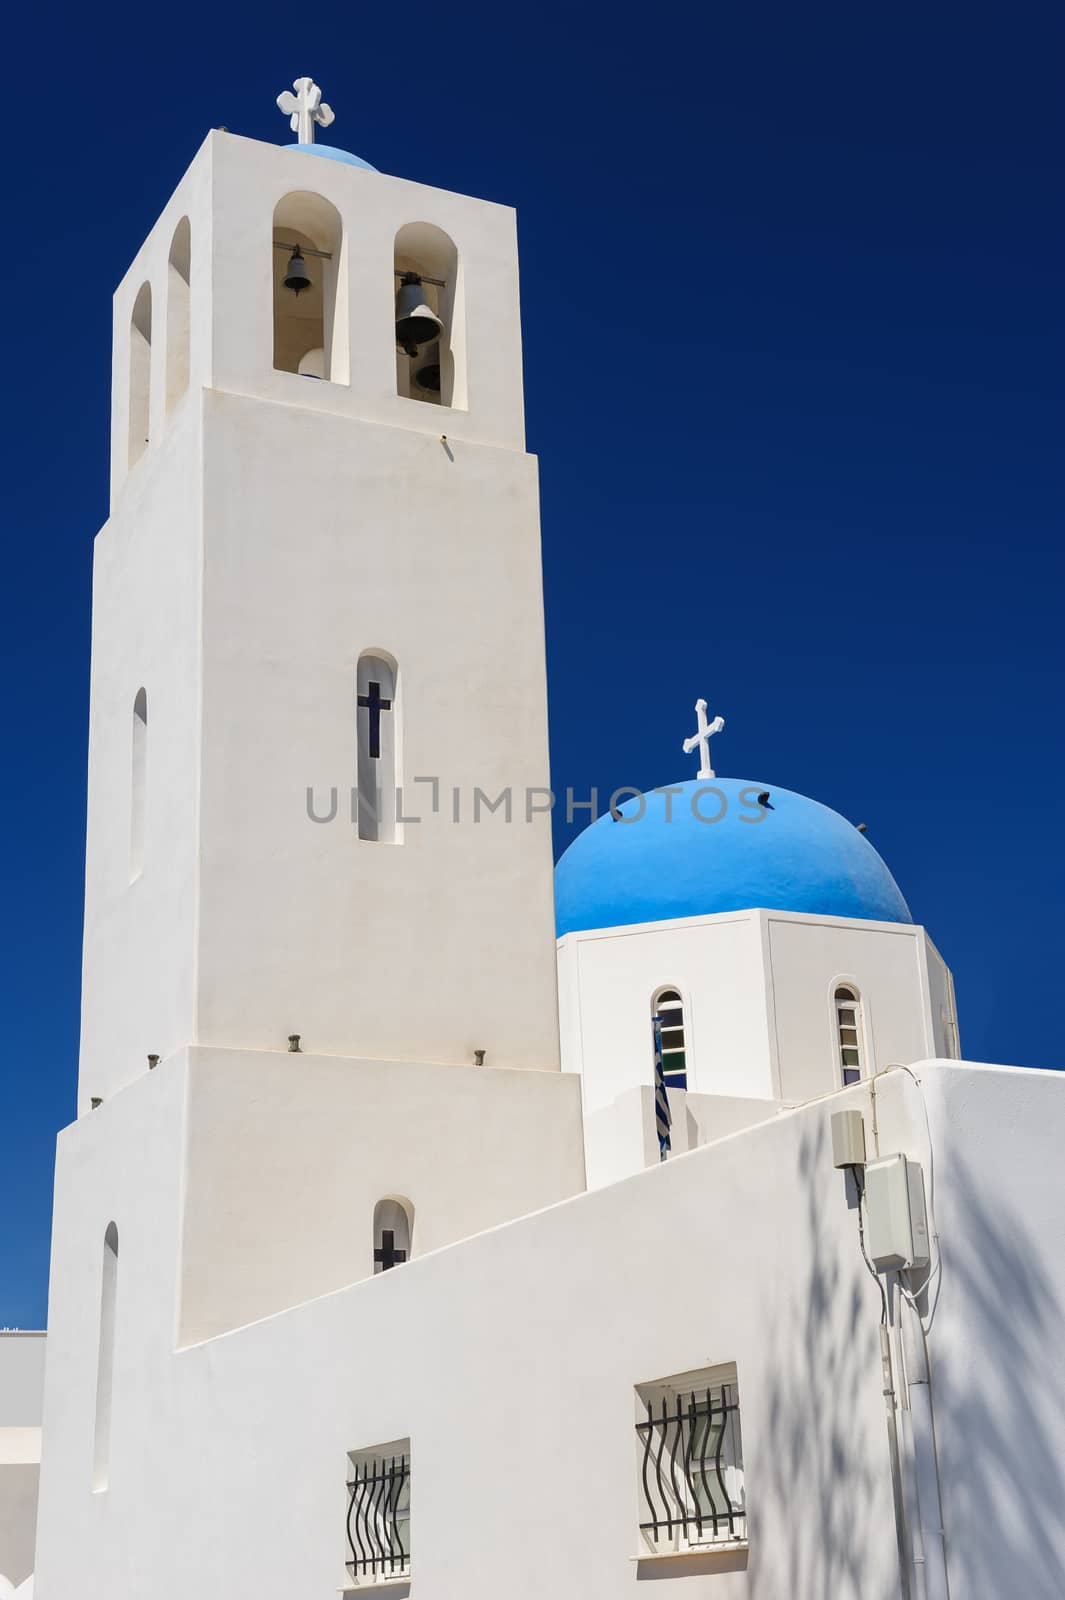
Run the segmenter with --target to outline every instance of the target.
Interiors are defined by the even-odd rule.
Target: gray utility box
[[[919,1164],[898,1153],[871,1163],[866,1166],[864,1197],[867,1253],[879,1271],[919,1268],[927,1265],[929,1258],[929,1241],[922,1169]]]

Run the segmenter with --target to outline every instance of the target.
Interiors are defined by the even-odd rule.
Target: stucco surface
[[[373,1208],[384,1196],[402,1196],[414,1214],[413,1252],[417,1256],[584,1190],[579,1084],[567,1074],[536,1072],[199,1049],[159,1071],[187,1072],[179,1342],[193,1343],[373,1274]]]

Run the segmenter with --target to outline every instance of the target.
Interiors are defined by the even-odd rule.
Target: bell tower
[[[290,1035],[324,1056],[433,1064],[542,1069],[558,1067],[542,598],[536,461],[525,452],[515,217],[508,208],[388,176],[312,137],[333,118],[310,79],[279,100],[301,142],[280,148],[216,130],[206,139],[114,296],[111,517],[96,539],[80,1110],[187,1045],[285,1052]]]

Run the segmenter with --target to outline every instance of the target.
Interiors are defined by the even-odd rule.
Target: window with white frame
[[[858,1082],[863,1076],[861,1010],[860,997],[857,990],[851,986],[841,985],[835,989],[834,1000],[839,1059],[843,1085],[847,1086]]]
[[[683,999],[677,989],[665,988],[657,992],[652,1004],[653,1019],[660,1030],[663,1075],[668,1088],[687,1088],[685,1023]]]
[[[349,1452],[347,1477],[346,1566],[349,1590],[410,1576],[410,1502],[411,1468],[410,1438]]]
[[[636,1387],[636,1430],[639,1495],[639,1550],[642,1555],[678,1553],[747,1542],[747,1524],[737,1376],[735,1366],[724,1366],[688,1373]]]

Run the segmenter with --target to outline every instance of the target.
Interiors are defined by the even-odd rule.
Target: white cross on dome
[[[700,767],[697,775],[699,779],[715,777],[710,760],[710,737],[723,730],[725,725],[723,716],[717,715],[709,725],[706,718],[707,702],[701,698],[696,702],[697,732],[683,742],[683,752],[688,755],[698,746],[700,750]]]
[[[277,98],[278,108],[290,118],[290,127],[297,135],[299,144],[310,144],[314,142],[314,125],[327,127],[334,121],[334,114],[330,106],[321,101],[321,88],[309,76],[294,79],[293,92],[285,90]]]

